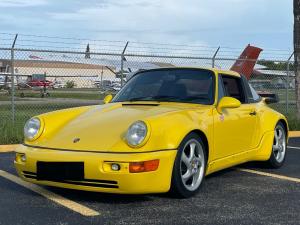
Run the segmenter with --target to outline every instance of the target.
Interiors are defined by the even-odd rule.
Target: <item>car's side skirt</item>
[[[206,174],[207,175],[221,170],[224,169],[251,161],[265,161],[269,159],[271,153],[273,140],[274,136],[274,131],[270,131],[266,133],[265,133],[261,140],[261,141],[258,147],[250,150],[246,151],[230,156],[220,159],[218,159],[208,163],[208,166]]]

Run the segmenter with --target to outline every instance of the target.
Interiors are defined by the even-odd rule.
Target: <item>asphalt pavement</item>
[[[167,194],[149,195],[115,195],[71,190],[47,187],[43,187],[46,191],[70,200],[75,203],[99,213],[95,216],[85,216],[71,209],[29,189],[0,175],[0,224],[41,224],[45,225],[52,224],[67,225],[76,224],[210,224],[214,225],[223,224],[285,224],[300,224],[300,138],[291,138],[289,144],[285,165],[278,170],[268,169],[261,163],[249,163],[213,174],[207,177],[199,194],[189,199],[176,199]],[[13,166],[14,153],[0,153],[0,170],[13,175],[17,175]]]

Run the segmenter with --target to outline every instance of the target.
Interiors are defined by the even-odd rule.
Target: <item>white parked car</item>
[[[62,81],[55,81],[52,87],[53,87],[53,89],[67,88],[66,87],[66,83]]]
[[[4,76],[0,76],[0,87],[3,87],[5,84],[5,77]]]

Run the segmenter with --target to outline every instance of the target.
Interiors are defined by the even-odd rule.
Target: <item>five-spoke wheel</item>
[[[202,141],[200,136],[194,133],[190,133],[190,134],[186,136],[180,145],[174,165],[172,177],[172,184],[171,191],[176,194],[177,197],[189,197],[195,194],[199,189],[202,183],[205,176],[206,167],[207,159],[207,154],[205,146]]]
[[[274,168],[278,168],[282,166],[284,162],[286,154],[287,142],[286,132],[284,127],[282,123],[280,121],[276,126],[274,132],[274,138],[273,142],[272,151],[270,158],[268,161],[269,165]]]
[[[202,147],[200,143],[195,139],[190,139],[185,145],[183,151],[181,155],[181,159],[180,168],[182,181],[184,185],[187,190],[192,191],[196,190],[199,186],[203,178],[204,172],[205,159],[204,158],[204,152]]]

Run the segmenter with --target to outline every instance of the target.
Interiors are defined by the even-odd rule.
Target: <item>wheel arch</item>
[[[208,140],[204,132],[198,129],[193,129],[195,130],[190,131],[186,136],[192,133],[194,133],[198,135],[201,139],[202,140],[204,145],[205,145],[205,149],[207,156],[207,161],[209,158],[209,145]]]
[[[287,137],[285,138],[288,138],[288,133],[289,131],[287,121],[284,119],[282,118],[278,120],[277,124],[280,123],[282,123],[284,127]]]

